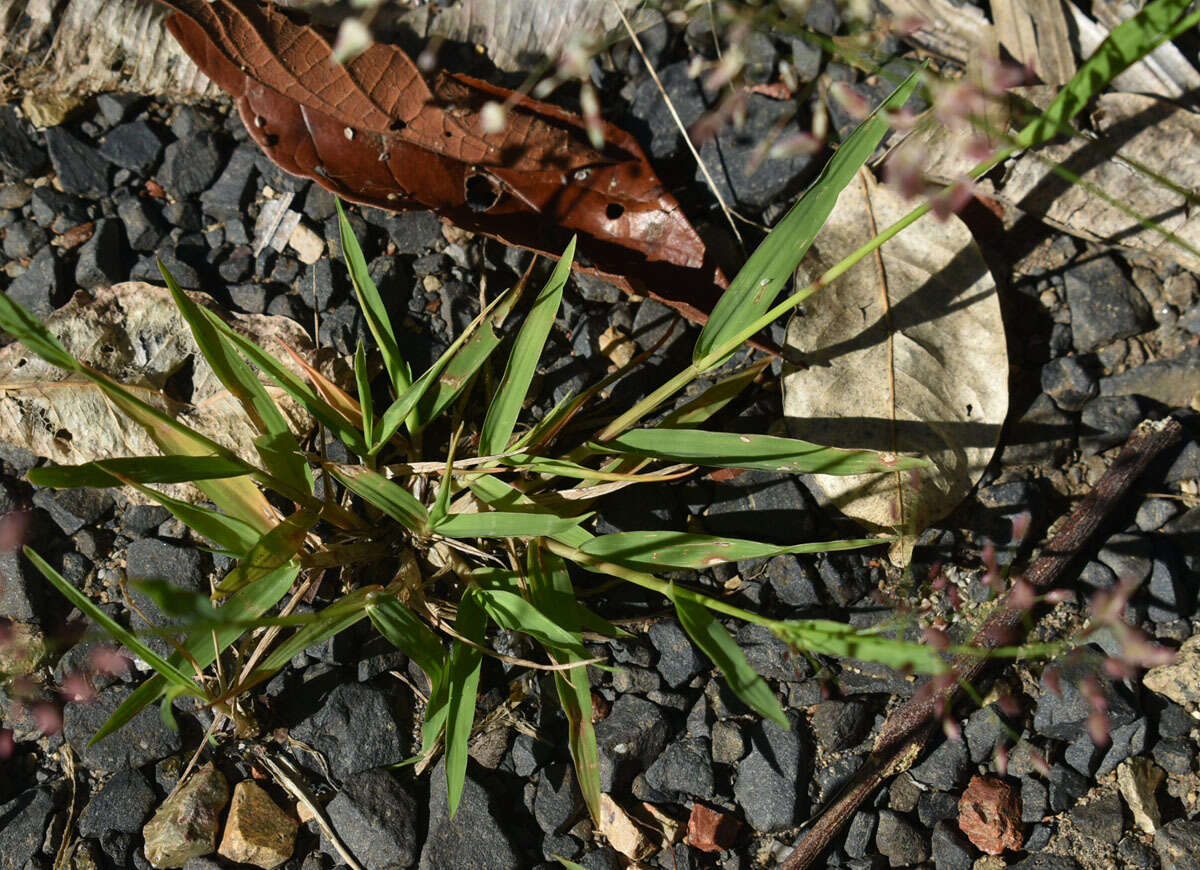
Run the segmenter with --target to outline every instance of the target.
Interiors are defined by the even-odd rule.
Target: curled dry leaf
[[[955,217],[943,223],[927,216],[881,248],[881,257],[867,257],[813,299],[789,324],[788,345],[800,353],[807,367],[784,376],[784,412],[796,436],[817,442],[924,456],[935,466],[902,473],[840,477],[815,475],[813,479],[839,509],[873,530],[897,530],[902,536],[892,558],[906,562],[914,538],[932,522],[945,515],[968,493],[992,457],[1008,407],[1008,365],[1003,325],[994,282],[965,225]],[[803,281],[811,280],[904,215],[912,207],[865,171],[842,192],[839,202],[802,265]]]
[[[1200,210],[1196,206],[1196,191],[1200,190],[1200,114],[1156,97],[1127,93],[1101,94],[1089,116],[1096,141],[1083,138],[1057,139],[1032,153],[1026,152],[1004,164],[1000,181],[982,180],[978,192],[1040,218],[1072,235],[1110,245],[1126,247],[1174,261],[1191,270],[1200,272]],[[964,154],[964,139],[941,128],[931,130],[921,138],[928,157],[927,175],[938,181],[952,181],[974,162]],[[1053,96],[1053,90],[1042,88],[1020,89],[1020,94],[1042,109]],[[1142,225],[1135,214],[1149,219],[1187,244],[1189,249]],[[1072,184],[1054,173],[1055,163],[1080,176],[1085,184]],[[1159,174],[1168,184],[1157,181],[1147,173]]]
[[[666,296],[657,297],[693,319],[702,320],[726,282],[674,198],[667,192],[632,135],[600,121],[604,144],[592,146],[585,121],[575,114],[467,76],[437,70],[426,77],[398,46],[375,43],[343,65],[332,62],[332,46],[326,35],[293,12],[249,0],[161,0],[176,11],[166,25],[193,58],[235,100],[249,134],[274,162],[290,173],[312,179],[343,198],[390,210],[427,209],[466,229],[557,258],[573,235],[578,235],[577,262],[632,291],[629,279]],[[506,124],[498,130],[484,121],[484,107],[494,102],[507,103]]]
[[[89,293],[81,291],[45,321],[48,328],[73,355],[133,389],[141,399],[257,464],[258,460],[252,441],[257,435],[236,399],[224,388],[200,352],[168,290],[139,282],[127,282]],[[90,381],[71,376],[28,352],[20,343],[0,348],[0,439],[63,465],[120,457],[159,455],[159,450],[141,427],[116,410]],[[235,330],[253,339],[280,360],[288,360],[281,343],[286,343],[311,359],[314,352],[311,340],[299,325],[286,317],[224,314],[207,295],[190,293],[193,300],[219,313]],[[312,429],[313,420],[301,406],[269,382],[266,389],[283,411],[294,431],[302,437]],[[199,490],[179,484],[163,490],[176,497],[200,499]]]

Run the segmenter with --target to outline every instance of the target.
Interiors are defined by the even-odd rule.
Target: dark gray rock
[[[113,93],[105,93],[97,97],[96,104],[104,123],[110,127],[119,124],[129,116],[137,105],[144,98],[135,94]]]
[[[794,826],[803,816],[802,796],[807,787],[808,773],[811,763],[811,752],[802,742],[797,720],[791,717],[791,727],[787,729],[767,720],[758,721],[748,732],[751,748],[749,754],[738,763],[734,791],[734,797],[748,824],[757,832],[770,832]]]
[[[1154,848],[1160,858],[1162,870],[1191,870],[1200,865],[1200,819],[1178,819],[1159,828],[1154,835]]]
[[[85,222],[90,218],[87,203],[78,197],[47,186],[35,188],[31,196],[31,207],[33,219],[42,226],[57,234]]]
[[[317,710],[290,729],[292,736],[322,753],[328,761],[333,775],[343,782],[361,771],[398,763],[405,758],[405,742],[388,702],[388,695],[375,687],[359,683],[342,683],[333,688]]]
[[[1098,380],[1075,357],[1061,357],[1052,360],[1041,369],[1041,384],[1043,392],[1050,396],[1059,408],[1067,412],[1079,412],[1087,402],[1099,393]]]
[[[736,564],[742,577],[758,579],[767,583],[778,601],[791,607],[802,608],[818,606],[822,601],[817,586],[819,575],[808,563],[803,562],[795,555],[788,554],[765,559],[744,560]]]
[[[144,121],[134,121],[116,127],[107,134],[99,150],[99,154],[111,163],[140,175],[146,175],[156,165],[163,155],[164,146],[162,140],[152,127]]]
[[[997,744],[1005,741],[1008,733],[1008,728],[998,705],[993,704],[970,713],[963,728],[963,735],[968,748],[968,752],[971,762],[976,764],[985,763],[990,759]]]
[[[108,832],[139,833],[158,802],[154,789],[143,773],[137,770],[127,769],[118,772],[95,793],[78,818],[78,831],[81,836],[97,838]]]
[[[811,668],[807,659],[794,653],[792,649],[766,626],[748,623],[739,628],[734,638],[751,666],[760,676],[785,682],[798,682],[811,673]]]
[[[889,867],[910,867],[927,860],[929,856],[929,845],[923,833],[913,824],[902,816],[888,810],[880,810],[876,835],[876,847],[888,860]]]
[[[1093,351],[1118,339],[1131,337],[1153,327],[1154,321],[1149,307],[1141,293],[1129,280],[1115,259],[1110,256],[1100,256],[1069,267],[1063,274],[1076,351],[1083,353]]]
[[[816,705],[811,714],[810,723],[814,737],[818,744],[826,750],[834,752],[853,747],[859,743],[870,729],[872,721],[872,716],[868,707],[862,702],[853,700],[846,702],[834,700],[828,700]]]
[[[1126,866],[1140,870],[1152,870],[1159,867],[1159,861],[1153,849],[1135,837],[1131,836],[1125,838],[1118,844],[1117,851],[1118,858],[1124,862]]]
[[[1088,561],[1080,575],[1080,583],[1093,590],[1110,589],[1116,584],[1117,579],[1115,573],[1104,563],[1096,561]]]
[[[1092,455],[1125,442],[1135,427],[1145,417],[1141,401],[1136,396],[1101,396],[1087,403],[1081,416],[1080,445],[1085,454]]]
[[[312,265],[307,267],[299,285],[299,290],[304,303],[311,309],[318,311],[326,311],[331,301],[342,289],[340,282],[336,280],[328,258],[322,258]],[[339,274],[343,271],[339,268]]]
[[[669,794],[682,795],[692,798],[711,798],[715,796],[715,782],[708,742],[702,738],[686,738],[670,744],[646,772],[647,782],[658,791]]]
[[[844,851],[852,858],[863,858],[871,851],[873,839],[877,828],[878,818],[875,813],[865,810],[859,810],[854,814],[847,829],[843,846]]]
[[[196,135],[179,139],[166,147],[157,179],[172,196],[178,199],[191,197],[208,188],[216,178],[222,167],[221,155],[214,138],[210,133],[203,132]]]
[[[117,213],[124,227],[129,246],[135,251],[144,252],[157,250],[165,232],[157,219],[139,197],[131,196],[123,199],[118,204]]]
[[[662,13],[655,9],[646,9],[639,15],[638,28],[639,39],[646,58],[658,70],[667,59],[667,49],[671,40],[672,33]],[[642,79],[645,68],[641,53],[634,47],[631,40],[621,39],[612,46],[610,51],[614,66],[632,79]]]
[[[47,149],[61,188],[68,193],[90,198],[98,198],[110,192],[109,165],[95,149],[85,144],[61,127],[52,127],[45,131]]]
[[[64,299],[65,291],[64,269],[57,257],[53,246],[46,245],[34,255],[27,269],[10,283],[5,292],[9,297],[29,310],[40,319],[47,318]]]
[[[1120,840],[1124,826],[1121,799],[1115,791],[1109,791],[1086,804],[1074,807],[1070,813],[1071,821],[1088,837],[1115,846]]]
[[[0,806],[0,869],[5,870],[17,870],[29,866],[42,866],[37,859],[41,852],[55,807],[54,795],[48,787],[41,787],[24,791],[8,802]]]
[[[15,106],[0,106],[0,172],[8,179],[22,180],[39,175],[47,165],[47,156],[23,122]]]
[[[935,790],[923,792],[918,799],[917,814],[922,826],[928,829],[933,827],[938,821],[957,818],[959,794]]]
[[[246,214],[253,192],[255,172],[255,146],[247,144],[236,149],[226,163],[215,183],[201,194],[200,201],[204,212],[219,220],[237,220]]]
[[[1128,534],[1118,534],[1110,537],[1098,553],[1097,558],[1111,570],[1117,578],[1127,582],[1142,583],[1150,577],[1153,567],[1155,549],[1150,538],[1145,536]]]
[[[919,764],[913,767],[910,772],[914,780],[936,790],[947,791],[965,783],[969,775],[971,760],[968,753],[968,746],[964,740],[946,739],[939,745]]]
[[[633,695],[621,695],[614,703],[608,717],[597,723],[595,728],[599,758],[599,772],[602,790],[611,793],[628,785],[637,774],[647,769],[662,752],[665,746],[668,729],[663,713],[655,704]]]
[[[1022,809],[1021,818],[1023,822],[1028,823],[1039,822],[1047,813],[1049,805],[1049,788],[1042,780],[1028,775],[1020,780],[1021,805]]]
[[[1146,533],[1158,530],[1181,512],[1180,506],[1172,500],[1159,498],[1149,498],[1144,501],[1138,509],[1135,518],[1135,523],[1139,530]]]
[[[163,249],[153,254],[142,257],[129,272],[129,279],[161,284],[163,280],[159,262],[183,289],[195,290],[201,287],[200,275],[193,266],[179,257],[175,252],[169,249]]]
[[[1147,719],[1140,718],[1132,722],[1110,728],[1110,744],[1100,764],[1095,773],[1095,777],[1102,777],[1114,771],[1124,760],[1142,753],[1145,748],[1148,729]]]
[[[430,786],[428,835],[422,851],[418,870],[517,870],[525,865],[506,832],[514,831],[497,812],[497,807],[505,798],[498,794],[494,801],[477,779],[473,767],[469,764],[461,799],[456,813],[451,819],[448,806],[444,761],[440,761],[429,777]]]
[[[95,772],[112,772],[131,767],[139,767],[166,757],[181,750],[180,734],[163,723],[156,704],[148,705],[117,732],[94,744],[89,743],[97,731],[129,696],[133,691],[123,687],[114,687],[99,693],[90,703],[69,703],[65,705],[63,732],[71,747],[89,769]]]
[[[1067,744],[1063,754],[1063,760],[1075,770],[1086,776],[1092,776],[1104,755],[1104,750],[1096,746],[1088,735],[1084,736]]]
[[[1177,554],[1160,547],[1160,557],[1153,559],[1148,585],[1149,603],[1147,614],[1151,620],[1161,623],[1168,623],[1191,616],[1194,610],[1195,601],[1194,592],[1187,581]]]
[[[800,151],[790,154],[776,155],[769,151],[765,156],[760,153],[763,142],[776,135],[784,141],[800,133],[800,128],[794,117],[796,107],[784,102],[753,93],[746,102],[746,124],[740,129],[733,125],[723,125],[715,137],[701,147],[700,155],[727,203],[754,210],[761,210],[783,191],[793,188],[810,174],[814,164],[812,155]],[[697,183],[706,183],[702,173],[697,172]]]
[[[31,220],[20,220],[8,227],[4,234],[2,249],[6,257],[13,260],[20,260],[30,257],[47,243],[48,239],[46,231],[36,223]]]
[[[1051,774],[1049,784],[1049,805],[1052,812],[1057,813],[1065,811],[1073,807],[1080,797],[1087,793],[1092,784],[1091,777],[1083,775],[1064,764],[1056,764],[1051,769]]]
[[[684,143],[678,127],[667,109],[661,91],[650,77],[639,77],[631,102],[631,131],[654,159],[667,159],[681,149]],[[688,75],[688,61],[682,60],[661,68],[658,73],[663,86],[685,127],[690,127],[704,114],[707,108],[699,83]]]
[[[708,663],[675,620],[662,620],[650,626],[648,632],[649,639],[659,653],[656,668],[671,688],[677,688],[687,683],[707,667]]]
[[[367,342],[371,340],[364,320],[356,303],[346,303],[327,312],[321,317],[319,330],[321,346],[333,346],[340,354],[349,355],[354,353],[359,341]]]
[[[912,777],[910,772],[906,771],[892,781],[887,790],[888,801],[887,806],[892,809],[902,813],[910,813],[916,809],[919,799],[924,790]]]
[[[1185,776],[1191,773],[1195,765],[1197,753],[1195,744],[1191,740],[1184,737],[1170,737],[1159,741],[1153,748],[1152,753],[1155,762],[1170,774]]]
[[[1092,708],[1078,687],[1085,677],[1096,677],[1098,669],[1094,663],[1081,659],[1076,661],[1058,661],[1052,664],[1059,672],[1058,686],[1062,696],[1049,688],[1043,675],[1042,693],[1038,700],[1033,725],[1038,733],[1051,738],[1069,741],[1083,737],[1086,731],[1086,722]],[[1133,722],[1137,717],[1137,712],[1124,687],[1100,677],[1100,688],[1107,699],[1110,725],[1115,729]]]
[[[568,825],[574,821],[584,807],[584,801],[578,785],[573,766],[570,762],[556,761],[545,766],[539,775],[533,807],[534,816],[541,830],[552,833],[562,833]]]
[[[1059,409],[1048,394],[1041,393],[1012,426],[1003,451],[1003,462],[1014,464],[1031,464],[1060,461],[1071,448],[1075,433],[1075,423],[1072,417]]]
[[[34,493],[33,503],[45,510],[65,534],[72,535],[85,526],[97,523],[112,509],[113,503],[112,497],[107,491],[83,488],[60,490],[39,490]]]
[[[131,580],[146,579],[163,579],[183,588],[196,590],[207,589],[205,578],[206,565],[203,553],[195,548],[152,538],[144,538],[134,541],[129,547],[127,553],[127,575]]]
[[[949,820],[942,820],[935,824],[931,838],[931,856],[936,870],[971,870],[974,862],[974,851],[955,823]]]
[[[417,858],[417,804],[410,792],[387,768],[363,770],[344,782],[337,795],[326,807],[330,822],[340,838],[366,870],[381,870],[411,867]],[[320,848],[339,864],[342,859],[323,835]]]
[[[0,613],[6,618],[21,622],[39,622],[47,614],[46,580],[19,550],[0,551]]]
[[[75,281],[78,286],[85,289],[91,289],[119,282],[126,278],[124,262],[125,256],[125,240],[122,223],[117,219],[105,218],[96,222],[93,236],[80,247],[75,272]]]

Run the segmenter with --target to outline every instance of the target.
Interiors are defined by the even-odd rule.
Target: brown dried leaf
[[[236,400],[218,380],[201,353],[168,290],[139,282],[128,282],[88,293],[81,291],[45,321],[48,328],[73,355],[133,389],[139,397],[256,464],[259,459],[251,441],[258,436]],[[0,349],[0,440],[15,444],[60,464],[78,464],[115,457],[159,455],[159,451],[142,428],[117,411],[91,381],[71,377],[14,343]],[[278,358],[284,359],[283,341],[312,358],[313,344],[299,325],[286,317],[224,314],[207,295],[191,293],[193,300],[217,312],[237,331],[253,339]],[[270,383],[266,388],[285,414],[294,432],[303,437],[314,425],[307,411]],[[199,491],[187,485],[163,488],[175,497],[201,499]]]
[[[572,235],[578,235],[577,261],[631,291],[630,277],[691,318],[702,321],[726,282],[674,199],[665,189],[632,136],[602,121],[603,148],[593,147],[581,117],[467,76],[437,72],[425,79],[400,48],[376,43],[343,67],[331,61],[332,46],[323,34],[292,13],[249,0],[162,0],[177,11],[167,26],[201,67],[235,99],[251,136],[277,164],[291,173],[313,179],[341,197],[391,210],[427,209],[465,229],[556,257]],[[483,123],[482,110],[489,102],[508,105],[504,128],[493,132]]]
[[[928,215],[881,248],[881,259],[866,258],[814,298],[789,326],[788,345],[801,353],[807,367],[784,377],[784,412],[795,434],[810,441],[900,453],[913,453],[933,461],[934,467],[905,473],[840,477],[814,474],[813,479],[839,509],[871,529],[899,531],[904,539],[892,558],[905,562],[916,534],[950,511],[967,493],[985,469],[996,445],[1008,406],[1008,366],[1004,331],[994,282],[965,225],[955,217],[941,223]],[[844,191],[802,266],[808,282],[907,213],[912,206],[887,188],[878,185],[865,169]]]

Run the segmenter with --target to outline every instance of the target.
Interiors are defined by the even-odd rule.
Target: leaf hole
[[[624,214],[625,210],[624,206],[618,203],[609,203],[606,207],[605,211],[606,217],[610,220],[617,220]]]
[[[476,173],[467,177],[465,184],[465,197],[467,204],[476,212],[486,212],[493,208],[500,200],[502,192],[499,186],[493,178],[481,173]]]
[[[63,443],[63,445],[70,445],[73,439],[73,437],[70,431],[64,428],[59,428],[54,435],[55,440]]]
[[[162,387],[163,393],[171,399],[177,402],[188,404],[192,402],[194,387],[194,357],[190,354],[181,366],[167,378]]]
[[[26,358],[20,358],[15,364],[13,368],[18,369],[26,365],[28,361]]]
[[[400,119],[395,119],[389,125],[389,129],[396,132],[403,131],[408,126],[406,122]]]

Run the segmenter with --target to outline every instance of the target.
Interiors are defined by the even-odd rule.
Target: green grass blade
[[[549,648],[567,651],[580,658],[586,658],[587,654],[578,631],[573,632],[561,626],[540,610],[537,606],[511,591],[480,587],[474,591],[480,604],[490,619],[503,629],[525,633]]]
[[[1166,41],[1196,26],[1200,21],[1200,10],[1184,18],[1191,4],[1191,0],[1154,0],[1136,14],[1113,29],[1105,40],[1079,68],[1074,76],[1059,92],[1049,107],[1018,134],[1016,143],[1019,148],[1031,147],[1047,141],[1059,132],[1060,127],[1077,114],[1118,75]]]
[[[219,456],[155,456],[111,459],[77,465],[60,465],[31,469],[26,475],[28,480],[35,485],[59,489],[80,487],[101,488],[121,486],[130,481],[142,484],[172,484],[245,475],[247,471],[245,463]]]
[[[181,587],[162,579],[131,580],[129,584],[145,593],[164,615],[177,618],[188,623],[201,623],[213,625],[221,621],[223,615],[221,609],[215,608],[206,594]]]
[[[201,666],[208,666],[215,658],[217,649],[223,651],[245,633],[244,623],[259,618],[278,603],[292,586],[298,574],[298,569],[293,568],[280,571],[234,594],[219,611],[229,624],[190,636],[184,642],[185,647]],[[156,674],[143,683],[126,699],[93,736],[90,742],[95,743],[116,732],[148,705],[160,697],[167,687],[167,681]],[[177,652],[170,657],[169,662],[178,668],[183,660]]]
[[[586,667],[581,665],[564,673],[554,672],[556,690],[569,727],[569,747],[574,763],[581,792],[594,820],[599,820],[601,788],[597,746],[592,717],[591,692]],[[528,549],[528,582],[531,602],[572,637],[580,636],[581,629],[580,610],[565,563],[562,559],[537,545]],[[578,660],[569,650],[550,649],[553,658],[560,662]]]
[[[283,414],[252,370],[224,337],[200,311],[201,307],[182,290],[163,262],[159,259],[158,266],[177,306],[190,328],[197,345],[219,380],[238,401],[262,437],[262,441],[256,440],[255,444],[268,471],[298,493],[311,495],[313,483],[310,469]]]
[[[828,552],[858,549],[887,543],[888,539],[879,538],[816,542],[787,546],[776,546],[752,540],[731,539],[708,535],[667,531],[642,531],[611,534],[593,538],[579,548],[586,554],[651,573],[666,570],[702,570],[715,565],[748,559],[769,557],[786,554]]]
[[[451,817],[455,815],[460,802],[465,782],[470,735],[474,717],[482,659],[481,651],[455,640],[447,668],[447,705],[445,732],[445,767],[447,779],[449,812]],[[486,615],[475,595],[468,591],[460,601],[455,627],[458,634],[477,644],[483,644],[485,637]]]
[[[627,454],[706,466],[764,470],[788,473],[815,473],[841,475],[899,471],[929,466],[928,460],[894,456],[867,450],[831,448],[800,440],[773,436],[688,430],[634,429],[605,442],[588,445],[594,452]]]
[[[741,370],[717,382],[695,398],[666,416],[656,427],[662,429],[689,428],[701,425],[722,409],[756,379],[771,363],[771,359],[764,359]]]
[[[320,510],[312,508],[301,508],[262,536],[253,546],[248,553],[216,587],[215,594],[219,597],[227,596],[239,590],[285,566],[292,563],[302,546],[309,531],[320,518]]]
[[[881,663],[895,668],[924,673],[939,673],[947,669],[948,664],[937,650],[925,644],[894,639],[859,629],[844,623],[827,620],[796,620],[776,623],[771,628],[777,636],[797,649],[817,654],[823,654]]]
[[[187,675],[145,645],[138,637],[111,618],[87,597],[73,587],[30,547],[25,546],[22,551],[30,561],[55,588],[86,616],[116,640],[144,661],[168,682],[187,694],[201,695],[201,690]]]
[[[252,363],[264,372],[286,392],[299,402],[353,452],[359,455],[366,455],[367,451],[362,433],[349,424],[346,419],[324,400],[302,379],[251,340],[237,333],[212,312],[201,308],[200,313]]]
[[[366,602],[367,614],[378,631],[390,642],[416,663],[424,671],[432,687],[442,680],[445,651],[439,638],[421,619],[392,594],[380,593],[373,598],[369,596]]]
[[[429,515],[423,504],[404,488],[375,471],[359,466],[328,464],[327,468],[332,476],[354,493],[410,530],[423,535],[428,531]]]
[[[365,258],[346,215],[340,199],[335,199],[338,218],[340,240],[343,256],[361,309],[381,355],[386,370],[396,395],[403,393],[412,384],[410,368],[401,353],[381,296],[369,272]]]
[[[548,514],[493,511],[473,514],[451,514],[432,527],[431,531],[449,538],[523,537],[558,536],[567,533],[591,514],[573,518],[563,518]]]
[[[814,182],[758,247],[721,296],[695,346],[693,360],[698,363],[764,314],[771,306],[809,248],[835,206],[840,194],[879,144],[889,127],[887,112],[901,108],[917,86],[920,76],[919,71],[912,74],[845,140]]]
[[[373,448],[375,443],[374,429],[375,419],[373,405],[373,400],[370,389],[370,379],[367,370],[365,351],[360,339],[354,357],[354,367],[358,398],[362,413],[362,422],[365,441],[368,449]]]
[[[261,536],[260,532],[252,526],[236,518],[181,500],[173,498],[130,480],[124,480],[125,484],[131,486],[162,506],[196,533],[209,540],[222,549],[237,555],[247,554]],[[112,471],[108,464],[114,460],[106,460],[98,464]]]
[[[718,667],[735,693],[749,706],[761,715],[785,727],[789,725],[781,706],[765,681],[755,672],[730,634],[705,607],[688,599],[675,595],[673,584],[668,587],[667,594],[674,604],[681,625],[690,638]]]
[[[525,494],[498,478],[490,475],[480,475],[471,477],[467,485],[478,499],[499,512],[527,510],[532,513],[545,512],[547,508],[539,504]],[[577,524],[549,536],[571,547],[578,547],[592,538],[591,534]]]
[[[408,423],[414,433],[421,431],[433,421],[467,389],[483,366],[503,340],[496,330],[505,320],[520,295],[514,292],[507,295],[501,305],[497,306],[475,331],[443,369],[428,391],[422,396],[408,419]]]
[[[452,486],[454,481],[453,468],[454,459],[461,430],[455,432],[451,439],[442,476],[435,501],[430,510],[429,518],[430,526],[434,528],[446,519],[449,513]]]
[[[17,339],[27,348],[49,363],[65,370],[77,372],[81,370],[80,364],[76,361],[59,341],[32,313],[5,294],[0,294],[0,328]]]
[[[524,402],[558,310],[574,257],[576,238],[572,238],[546,284],[538,295],[515,341],[504,373],[491,402],[481,431],[478,455],[488,455],[503,452],[507,446]]]
[[[301,628],[273,650],[254,670],[242,680],[242,685],[247,688],[270,677],[287,665],[296,654],[335,635],[352,626],[367,615],[365,603],[368,594],[379,591],[379,587],[365,587],[354,591],[324,608],[311,622]]]
[[[425,373],[396,399],[383,414],[379,439],[376,445],[376,450],[391,439],[419,402],[429,393],[443,373],[481,326],[492,322],[493,314],[511,304],[516,295],[513,288],[499,296],[488,305]]]

